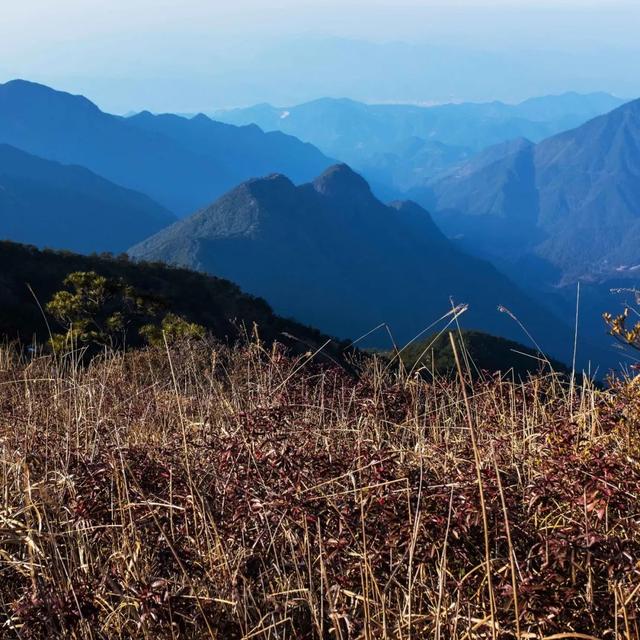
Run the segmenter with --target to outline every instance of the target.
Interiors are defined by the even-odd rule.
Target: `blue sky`
[[[205,111],[263,101],[284,105],[327,95],[374,101],[440,102],[450,100],[517,100],[547,92],[606,90],[628,98],[640,95],[638,30],[640,26],[640,2],[624,0],[436,0],[271,0],[180,0],[10,0],[0,15],[0,81],[21,76],[88,96],[106,109],[117,112],[147,108],[157,111]]]

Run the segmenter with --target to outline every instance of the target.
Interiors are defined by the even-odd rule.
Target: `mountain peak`
[[[8,81],[2,85],[7,89],[15,91],[32,91],[49,92],[53,92],[54,90],[42,84],[18,78]]]
[[[396,200],[389,203],[388,206],[394,209],[400,213],[407,213],[423,215],[430,218],[430,215],[425,208],[416,202],[412,200]]]
[[[337,164],[330,167],[320,176],[313,182],[313,186],[316,191],[321,194],[330,197],[345,197],[364,196],[370,198],[374,197],[367,181],[354,171],[346,164]]]
[[[383,322],[389,325],[397,342],[409,341],[425,326],[425,322],[448,308],[452,296],[471,305],[476,323],[484,329],[497,330],[502,319],[494,312],[499,303],[524,309],[528,321],[539,327],[549,322],[549,311],[539,310],[512,283],[489,264],[466,255],[441,234],[426,211],[411,201],[386,206],[373,196],[365,180],[346,165],[334,165],[313,182],[297,187],[280,174],[246,182],[205,209],[133,247],[129,253],[136,259],[168,262],[229,278],[250,294],[265,298],[283,315],[316,325],[327,332],[346,337],[364,335]],[[388,340],[386,336],[372,338],[377,346]],[[513,336],[520,328],[511,328]]]
[[[148,110],[144,110],[132,114],[127,117],[127,119],[133,122],[138,121],[147,121],[156,118],[154,114]]]
[[[62,105],[70,105],[90,111],[98,112],[99,108],[86,97],[56,90],[45,85],[21,79],[15,79],[0,85],[0,98],[4,95],[5,99],[9,99],[9,104],[28,104],[33,108],[39,106],[31,104],[35,101],[48,100],[52,101],[55,100]],[[48,106],[51,108],[51,101]]]
[[[294,183],[285,175],[278,173],[274,173],[264,177],[251,179],[240,185],[233,192],[242,193],[240,192],[248,193],[253,197],[264,204],[271,203],[290,196],[296,189]]]
[[[251,179],[246,183],[250,185],[260,184],[262,185],[277,186],[277,185],[284,186],[294,186],[293,182],[285,175],[280,173],[273,173],[264,177]]]

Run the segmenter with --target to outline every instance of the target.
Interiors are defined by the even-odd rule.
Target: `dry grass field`
[[[640,636],[640,386],[619,381],[605,391],[546,375],[521,382],[495,376],[472,381],[437,379],[404,373],[382,360],[368,359],[358,377],[256,344],[231,348],[204,343],[102,356],[86,366],[72,356],[25,359],[7,347],[0,354],[0,637],[8,640],[57,638],[90,639],[362,639],[587,638],[633,640]]]

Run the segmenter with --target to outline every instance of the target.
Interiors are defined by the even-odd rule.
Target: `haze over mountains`
[[[8,640],[526,640],[640,640],[640,188],[640,0],[5,0],[0,15],[0,472],[0,639]]]
[[[246,182],[206,208],[132,248],[129,253],[134,258],[178,264],[233,280],[248,292],[266,298],[278,313],[315,325],[331,335],[356,338],[386,322],[399,345],[409,341],[432,322],[449,311],[453,303],[469,303],[470,309],[460,322],[522,340],[522,331],[507,314],[498,312],[498,305],[505,305],[523,318],[534,333],[541,334],[549,321],[557,323],[558,335],[549,336],[548,348],[566,357],[561,336],[570,334],[551,314],[535,303],[487,262],[473,258],[455,248],[435,226],[427,212],[412,202],[398,202],[388,206],[377,200],[364,180],[345,165],[335,165],[311,183],[297,187],[282,174]],[[383,330],[369,336],[365,344],[389,347],[389,335]]]
[[[464,163],[447,176],[432,183],[427,190],[413,192],[414,196],[430,206],[446,234],[462,236],[467,246],[496,260],[519,263],[535,260],[557,284],[582,279],[598,280],[633,274],[640,264],[640,99],[624,105],[610,113],[592,120],[580,127],[545,140],[536,145],[524,139],[494,147]]]
[[[355,338],[386,322],[401,345],[460,302],[471,305],[461,324],[522,341],[522,328],[497,306],[509,307],[550,354],[570,360],[575,309],[575,282],[583,282],[586,333],[601,346],[590,345],[582,355],[611,364],[600,348],[606,345],[600,313],[611,308],[610,288],[633,287],[640,270],[640,100],[618,106],[620,100],[606,94],[548,96],[513,105],[499,103],[446,105],[430,108],[401,105],[367,105],[349,100],[323,99],[283,111],[266,105],[225,114],[228,119],[260,121],[263,127],[293,131],[318,147],[281,131],[263,132],[256,124],[237,126],[201,116],[190,117],[142,112],[125,118],[106,114],[87,99],[21,80],[0,85],[0,238],[87,253],[131,249],[134,257],[178,264],[232,280],[249,293],[262,296],[279,312],[341,338]],[[368,344],[388,348],[389,337],[382,329],[368,337]],[[329,158],[352,159],[357,172]],[[578,127],[546,137],[575,122]]]
[[[236,127],[214,122],[203,116],[191,120],[181,119],[176,116],[154,116],[144,114],[128,119],[104,113],[86,98],[56,91],[44,86],[19,80],[0,85],[0,141],[46,159],[81,165],[122,186],[143,192],[177,215],[185,215],[202,206],[243,180],[272,171],[287,172],[295,182],[308,180],[331,164],[330,160],[312,146],[282,133],[265,134],[256,126]]]
[[[622,104],[623,100],[604,93],[583,95],[568,93],[560,95],[536,98],[514,105],[499,102],[450,104],[428,107],[395,104],[371,105],[346,99],[322,99],[291,107],[279,108],[267,104],[215,113],[217,119],[237,125],[257,124],[266,131],[283,131],[313,144],[325,153],[348,163],[365,174],[372,181],[403,190],[419,185],[473,154],[489,146],[522,136],[537,141],[583,123]]]

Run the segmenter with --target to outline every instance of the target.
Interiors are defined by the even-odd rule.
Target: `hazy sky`
[[[160,111],[210,111],[216,108],[265,101],[283,104],[329,95],[388,101],[418,101],[520,99],[530,95],[568,90],[606,90],[628,98],[640,95],[639,56],[640,0],[383,0],[141,0],[0,0],[0,81],[22,76],[90,97],[103,108],[117,112],[145,108]]]

